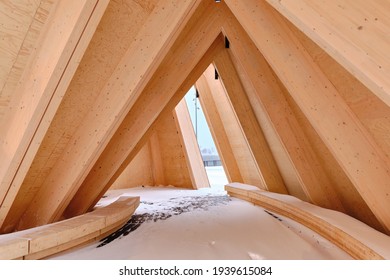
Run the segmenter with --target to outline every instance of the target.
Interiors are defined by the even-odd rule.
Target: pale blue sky
[[[209,149],[213,149],[217,154],[216,149],[213,140],[204,115],[200,104],[199,99],[197,101],[197,108],[198,106],[197,115],[197,130],[198,134],[197,136],[199,145],[201,150],[205,148]],[[196,92],[194,87],[192,87],[185,97],[188,107],[191,118],[194,126],[194,131],[195,129],[195,100],[194,102]]]

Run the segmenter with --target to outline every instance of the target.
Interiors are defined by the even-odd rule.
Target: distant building
[[[202,155],[202,159],[203,159],[204,166],[222,166],[221,161],[219,156],[214,154],[205,154],[207,155]]]

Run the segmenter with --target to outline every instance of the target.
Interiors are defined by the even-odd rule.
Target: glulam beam
[[[178,104],[174,110],[173,113],[178,131],[178,135],[182,144],[182,148],[184,153],[192,183],[192,187],[195,189],[210,187],[210,185],[203,162],[199,147],[193,127],[191,119],[189,114],[187,105],[185,99],[182,99]]]
[[[216,134],[216,142],[228,141],[223,144],[224,149],[221,150],[224,160],[226,160],[224,151],[232,152],[232,155],[228,154],[229,158],[229,165],[233,164],[232,167],[235,167],[234,162],[238,168],[238,172],[234,170],[236,172],[241,176],[243,182],[254,185],[260,188],[266,188],[261,172],[251,150],[251,147],[248,143],[246,136],[232,104],[220,78],[215,78],[215,69],[213,65],[210,65],[202,75],[205,79],[211,95],[216,105],[217,113],[221,121],[223,129],[226,134],[226,139],[224,134]],[[200,87],[199,95],[202,99],[204,94],[208,94]],[[206,107],[206,113],[210,109]]]
[[[197,8],[201,1],[182,1],[160,0],[157,5],[125,54],[97,98],[93,107],[83,121],[65,149],[62,157],[54,167],[20,221],[19,228],[24,228],[48,223],[54,220],[56,216],[60,214],[67,205],[89,172],[131,107],[136,101],[165,56],[171,49],[173,43]],[[51,189],[55,186],[56,190]]]
[[[390,23],[388,12],[390,8],[390,3],[386,1],[345,0],[323,1],[293,0],[265,0],[295,25],[366,86],[385,103],[390,107],[390,82],[388,75],[390,68],[390,58],[388,54],[390,43],[389,29]]]
[[[20,188],[23,181],[46,133],[52,119],[75,72],[79,62],[86,49],[107,6],[109,0],[71,0],[69,1],[61,1],[53,11],[45,29],[45,36],[42,36],[32,56],[31,60],[26,67],[16,90],[20,96],[18,105],[4,116],[5,121],[0,133],[2,137],[0,153],[0,201],[1,205],[0,214],[0,225],[1,227]]]
[[[345,211],[343,206],[326,172],[322,166],[318,157],[315,153],[302,128],[285,97],[283,91],[269,66],[263,56],[237,20],[233,16],[230,11],[226,10],[224,14],[226,19],[223,28],[230,42],[230,50],[232,53],[232,62],[239,71],[241,80],[242,80],[250,101],[258,119],[265,118],[267,123],[270,123],[277,136],[273,141],[280,141],[288,160],[293,165],[293,171],[299,182],[299,187],[287,182],[289,192],[292,194],[304,193],[308,201],[320,206],[341,211]],[[285,162],[278,164],[288,164]]]
[[[222,118],[218,110],[219,102],[221,100],[214,100],[214,96],[212,92],[206,76],[203,73],[196,82],[196,88],[199,93],[199,99],[208,125],[214,142],[216,146],[219,155],[222,162],[223,167],[229,182],[243,182],[242,176],[241,174],[230,143],[228,135],[223,124]]]
[[[280,193],[288,193],[285,186],[282,178],[266,139],[253,111],[252,107],[240,79],[231,57],[227,49],[225,49],[216,56],[214,62],[223,84],[235,114],[244,134],[254,160],[261,176],[262,184],[262,188],[269,191]]]
[[[196,80],[212,61],[216,53],[223,48],[223,38],[220,34],[220,18],[217,12],[206,5],[205,9],[210,8],[206,14],[202,9],[186,28],[190,29],[185,31],[174,46],[175,52],[170,52],[144,91],[140,98],[132,108],[89,174],[80,187],[78,191],[69,204],[65,212],[66,217],[83,213],[95,205],[100,198],[130,162],[137,152],[153,133],[160,120],[169,115],[195,82]],[[204,26],[214,26],[214,28],[209,28],[207,34],[203,33]],[[204,24],[195,24],[200,16]],[[194,55],[186,55],[190,52]]]
[[[332,84],[315,63],[298,40],[292,36],[287,26],[279,19],[280,15],[275,12],[272,7],[262,1],[249,0],[244,2],[235,0],[226,0],[225,2],[249,35],[302,111],[305,115],[354,185],[356,189],[385,229],[390,233],[390,180],[389,163],[378,146],[356,117]]]

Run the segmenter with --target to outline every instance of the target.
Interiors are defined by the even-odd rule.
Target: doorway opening
[[[200,103],[198,94],[195,88],[196,87],[192,87],[186,95],[185,98],[187,104],[191,119],[194,129],[198,145],[210,184],[210,187],[216,189],[224,189],[224,185],[228,184],[228,180],[219,155],[214,141]]]

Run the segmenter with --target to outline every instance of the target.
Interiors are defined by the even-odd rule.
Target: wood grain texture
[[[204,114],[214,142],[216,146],[219,155],[221,159],[224,170],[229,182],[243,182],[243,180],[231,146],[229,140],[228,135],[223,124],[223,120],[218,111],[218,106],[220,106],[220,100],[214,100],[214,96],[211,91],[207,78],[203,73],[196,82],[195,86],[199,93],[199,98]]]
[[[196,189],[210,187],[210,185],[203,162],[199,147],[194,130],[185,99],[182,99],[178,104],[174,110],[173,115],[176,123],[177,131],[178,136],[181,142],[182,149],[184,153],[189,173],[192,183],[193,188]]]
[[[0,217],[0,224],[2,225],[21,187],[23,181],[38,150],[67,87],[87,46],[106,7],[108,1],[104,0],[97,1],[92,0],[88,1],[71,1],[61,2],[55,10],[44,36],[40,38],[39,46],[24,73],[17,90],[21,92],[20,104],[7,117],[7,126],[2,128],[5,132],[2,145],[1,155],[4,160],[0,162],[0,198],[2,202]],[[53,48],[54,41],[57,47]],[[63,22],[69,22],[65,26]],[[12,226],[4,231],[10,230]]]
[[[237,1],[230,0],[226,2],[248,33],[299,106],[346,173],[360,194],[387,232],[390,230],[390,180],[389,163],[381,150],[350,109],[337,91],[334,86],[315,63],[298,40],[290,34],[286,25],[277,18],[281,17],[273,9],[262,2],[246,1],[244,6]],[[273,36],[273,40],[266,40]]]
[[[252,107],[233,62],[230,54],[226,48],[216,56],[214,63],[226,91],[225,91],[228,97],[246,140],[248,146],[250,150],[261,176],[263,189],[279,193],[287,193],[286,187],[275,161],[274,157],[264,136],[261,126],[260,126],[254,113]]]
[[[330,180],[328,172],[321,164],[320,160],[295,115],[285,96],[286,92],[285,87],[280,85],[277,77],[257,48],[230,11],[226,10],[225,14],[226,22],[223,28],[231,43],[230,49],[233,54],[233,59],[242,80],[256,116],[262,126],[289,193],[303,200],[307,200],[320,206],[341,211],[345,210],[335,190],[334,182]]]
[[[269,195],[271,193],[263,191],[253,190],[244,185],[236,184],[232,184],[230,185],[226,185],[225,188],[229,195],[245,200],[249,201],[266,209],[291,219],[309,228],[322,236],[356,259],[373,260],[383,260],[384,257],[358,239],[346,232],[341,228],[315,214],[308,211],[301,207],[299,203],[290,203],[280,198]]]
[[[273,0],[266,0],[270,4],[302,30],[305,34],[315,42],[353,75],[357,78],[388,106],[390,106],[390,81],[387,76],[390,70],[390,57],[388,54],[390,43],[390,33],[389,29],[390,21],[387,13],[390,9],[390,3],[387,1],[379,1],[369,2],[362,0],[335,0],[331,1],[285,0],[281,1]]]

